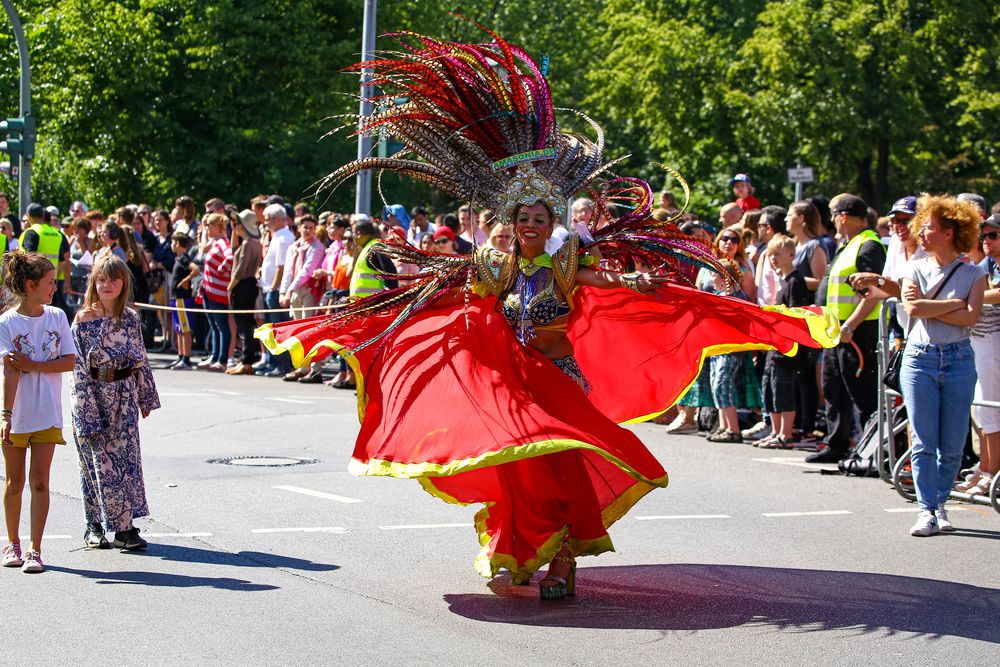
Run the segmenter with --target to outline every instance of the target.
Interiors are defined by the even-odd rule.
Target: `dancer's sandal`
[[[575,596],[576,570],[576,564],[575,559],[570,556],[562,555],[557,555],[552,562],[559,561],[570,562],[570,568],[566,578],[548,573],[539,583],[539,592],[541,600],[560,600],[570,596]]]

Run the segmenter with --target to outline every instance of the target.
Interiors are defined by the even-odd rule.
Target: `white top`
[[[914,252],[910,258],[906,259],[905,249],[899,238],[893,235],[890,239],[887,249],[886,260],[883,271],[883,276],[898,283],[910,274],[910,263],[928,256],[922,246],[918,243]],[[901,305],[896,307],[895,312],[897,321],[904,331],[909,330],[909,317]]]
[[[419,238],[425,233],[433,234],[436,230],[436,226],[428,221],[427,230],[422,230],[415,224],[412,221],[407,231],[407,240],[409,244],[415,247],[419,247]]]
[[[760,265],[762,269],[755,275],[757,303],[760,305],[776,305],[781,278],[772,265],[770,260],[766,256]]]
[[[907,260],[904,246],[896,236],[892,236],[889,242],[887,249],[886,260],[883,271],[883,276],[897,282],[908,275],[909,271],[908,266],[909,262],[927,257],[927,253],[919,243],[918,243],[912,256]]]
[[[269,291],[279,266],[284,267],[288,256],[288,250],[295,240],[295,236],[287,226],[273,233],[265,256],[262,262],[260,284],[264,291]]]
[[[22,315],[12,308],[0,316],[0,355],[4,356],[11,351],[23,352],[34,361],[46,361],[77,353],[66,316],[60,309],[45,305],[43,314],[34,318]],[[62,373],[21,372],[12,411],[11,433],[30,433],[55,427],[62,428],[61,387]]]
[[[484,245],[488,242],[488,234],[477,227],[474,230],[474,236],[467,231],[460,234],[460,237],[465,240],[473,244],[477,247]]]

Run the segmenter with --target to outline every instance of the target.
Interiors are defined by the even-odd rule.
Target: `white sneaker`
[[[682,433],[697,432],[697,424],[695,423],[686,421],[684,414],[679,414],[665,429],[667,433],[678,434]]]
[[[911,528],[909,533],[913,536],[919,536],[924,537],[936,534],[940,531],[937,518],[934,512],[930,511],[921,511],[915,524]]]
[[[741,431],[741,435],[745,439],[751,440],[762,439],[771,435],[772,431],[770,424],[766,421],[762,421],[749,428]]]
[[[939,530],[943,532],[954,532],[956,529],[950,521],[946,509],[942,508],[935,512],[935,516],[938,524]]]
[[[21,555],[20,545],[18,544],[9,543],[0,551],[0,555],[2,555],[2,567],[20,567],[24,564]]]
[[[44,566],[40,554],[36,551],[30,550],[24,554],[24,562],[22,568],[22,572],[32,574],[44,572]]]

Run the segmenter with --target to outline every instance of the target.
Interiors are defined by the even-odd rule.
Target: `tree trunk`
[[[889,188],[888,175],[890,155],[890,145],[888,140],[883,138],[879,140],[877,150],[877,158],[873,200],[865,200],[878,211],[884,211],[889,195]]]
[[[874,187],[871,170],[871,156],[866,156],[856,161],[858,195],[868,203],[872,202],[874,198]]]

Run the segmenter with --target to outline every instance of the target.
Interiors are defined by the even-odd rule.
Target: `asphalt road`
[[[153,516],[136,522],[152,544],[147,554],[85,550],[75,449],[58,449],[52,476],[52,505],[43,552],[49,570],[40,576],[0,570],[0,612],[5,617],[0,665],[43,665],[102,660],[156,664],[510,665],[791,664],[994,664],[1000,648],[1000,515],[978,506],[952,512],[959,532],[920,540],[907,535],[916,510],[878,480],[820,476],[794,452],[762,452],[743,445],[711,444],[696,436],[667,436],[659,425],[633,427],[671,473],[671,485],[650,494],[610,531],[618,552],[581,560],[577,598],[542,604],[534,587],[513,587],[504,576],[488,583],[471,569],[478,547],[471,524],[474,508],[451,507],[425,494],[415,481],[352,477],[345,471],[358,427],[353,394],[319,385],[295,385],[259,378],[156,371],[163,407],[141,425],[147,491]],[[208,463],[213,459],[246,456],[300,457],[318,462],[291,467],[249,467]]]

